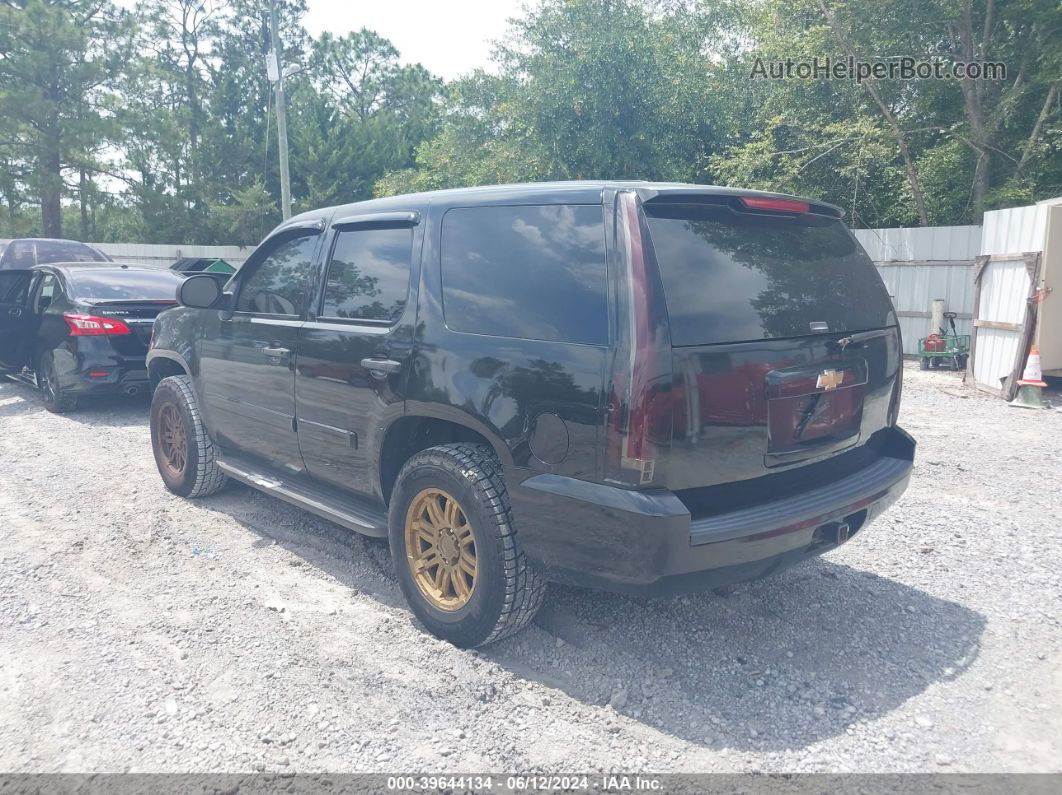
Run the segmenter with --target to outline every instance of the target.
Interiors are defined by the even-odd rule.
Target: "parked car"
[[[46,409],[57,413],[76,409],[79,398],[86,395],[135,394],[149,388],[145,358],[154,320],[158,312],[176,305],[176,290],[184,277],[170,271],[134,265],[106,263],[64,263],[34,267],[28,270],[0,272],[0,371],[40,388]]]
[[[210,277],[191,276],[179,289],[181,306],[160,316],[147,362],[155,390],[150,418],[153,450],[163,482],[175,493],[194,498],[212,493],[233,478],[367,535],[388,536],[401,590],[427,630],[462,647],[492,642],[523,627],[540,607],[546,580],[637,593],[671,593],[758,578],[835,547],[862,530],[905,490],[916,444],[897,424],[901,384],[901,346],[895,311],[871,262],[830,204],[785,196],[695,185],[583,182],[475,188],[386,198],[306,213],[281,225],[255,250],[223,294]]]
[[[78,241],[60,239],[38,238],[23,238],[11,240],[0,241],[0,271],[9,270],[26,270],[40,264],[71,262],[111,262],[111,258],[94,247]]]

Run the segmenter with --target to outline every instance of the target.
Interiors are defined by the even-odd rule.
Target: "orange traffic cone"
[[[1009,405],[1017,407],[1034,408],[1047,408],[1042,399],[1042,390],[1048,385],[1042,380],[1041,360],[1038,345],[1032,344],[1022,378],[1018,381],[1019,391],[1017,397]]]

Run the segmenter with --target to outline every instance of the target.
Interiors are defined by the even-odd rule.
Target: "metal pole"
[[[281,190],[281,206],[283,219],[287,220],[291,213],[290,182],[288,158],[288,145],[283,66],[281,58],[280,40],[278,26],[278,15],[276,5],[276,0],[270,0],[270,21],[271,45],[274,53],[277,70],[277,80],[275,85],[277,114],[279,155]]]

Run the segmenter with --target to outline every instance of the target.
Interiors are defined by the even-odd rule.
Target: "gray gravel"
[[[43,412],[32,389],[0,382],[0,771],[600,771],[1062,771],[1062,413],[1015,410],[963,386],[954,374],[907,371],[902,422],[921,442],[915,477],[907,495],[878,524],[839,550],[767,581],[740,586],[732,594],[641,600],[554,586],[536,623],[524,634],[479,652],[460,651],[421,633],[402,603],[384,544],[364,539],[239,485],[195,503],[165,492],[151,457],[145,402],[99,403],[62,418]]]

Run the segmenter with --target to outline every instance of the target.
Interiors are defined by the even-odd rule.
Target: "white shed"
[[[985,212],[980,255],[976,260],[973,337],[968,372],[976,387],[1012,399],[1032,342],[1039,346],[1043,371],[1053,375],[1062,375],[1062,201],[1061,197],[1035,205]]]

